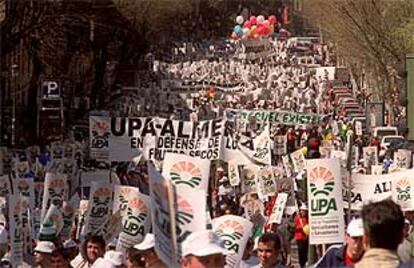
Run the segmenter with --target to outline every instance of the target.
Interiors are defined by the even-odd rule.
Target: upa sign
[[[60,96],[60,84],[58,81],[54,80],[43,80],[41,86],[42,98],[59,98]]]
[[[342,243],[344,236],[344,224],[341,180],[339,159],[315,159],[306,161],[306,165],[308,181],[308,201],[310,205],[309,217],[310,235],[310,244],[321,244]]]

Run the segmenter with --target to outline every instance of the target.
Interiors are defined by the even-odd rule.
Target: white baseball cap
[[[153,234],[151,233],[147,233],[144,239],[141,243],[134,246],[135,249],[142,251],[150,249],[154,247],[155,245],[155,238]]]
[[[352,219],[347,228],[347,234],[352,237],[360,237],[364,235],[364,231],[362,218],[358,218],[356,219]]]
[[[109,260],[112,264],[116,266],[123,265],[125,261],[125,257],[123,253],[118,251],[110,250],[105,253],[104,258],[105,260]]]
[[[182,256],[194,255],[195,256],[207,256],[215,254],[225,254],[225,249],[223,245],[223,241],[219,237],[219,236],[209,229],[204,231],[194,232],[187,237],[184,241],[182,245]]]
[[[56,249],[54,243],[49,241],[39,241],[36,246],[34,250],[36,252],[44,253],[49,254],[50,254]]]
[[[92,265],[90,268],[116,268],[116,267],[112,262],[101,257],[97,259],[96,260]]]
[[[302,203],[300,207],[300,210],[308,210],[308,208],[306,204],[304,203]]]

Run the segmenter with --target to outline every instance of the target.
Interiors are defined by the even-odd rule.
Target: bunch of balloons
[[[245,22],[243,16],[237,16],[236,21],[237,25],[235,26],[231,37],[233,40],[246,39],[257,39],[263,37],[267,37],[271,35],[274,31],[274,26],[276,22],[276,17],[273,15],[269,16],[267,20],[262,14],[258,16],[252,16],[247,20]]]

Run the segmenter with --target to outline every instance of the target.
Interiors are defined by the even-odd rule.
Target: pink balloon
[[[270,15],[272,16],[269,16],[268,20],[271,25],[276,23],[276,17],[274,15]]]
[[[250,21],[245,21],[244,26],[243,24],[243,28],[248,28],[249,30],[252,26],[252,25]]]
[[[250,22],[253,26],[254,25],[257,23],[257,20],[255,16],[251,16],[250,18]]]

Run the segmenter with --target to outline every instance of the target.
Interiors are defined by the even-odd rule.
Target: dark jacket
[[[339,246],[337,245],[329,248],[325,254],[313,267],[316,268],[320,268],[341,267],[349,267],[351,266],[346,266],[345,261],[345,255],[346,245]]]

